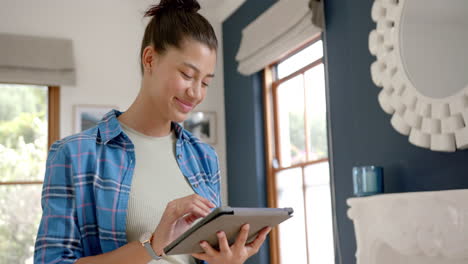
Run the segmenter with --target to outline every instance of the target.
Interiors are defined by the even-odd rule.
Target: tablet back
[[[222,207],[217,209],[200,222],[196,224],[168,246],[165,249],[165,253],[169,255],[199,253],[205,251],[199,246],[200,241],[208,241],[213,247],[218,248],[218,240],[216,234],[217,231],[225,231],[230,245],[234,243],[242,225],[247,223],[250,224],[249,236],[247,243],[253,241],[260,230],[268,226],[273,227],[291,217],[293,212],[292,208],[244,208]]]

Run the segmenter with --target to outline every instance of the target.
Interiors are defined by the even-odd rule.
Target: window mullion
[[[303,81],[304,97],[304,132],[306,156],[306,161],[309,161],[310,159],[309,155],[310,151],[309,144],[310,146],[310,139],[308,131],[310,131],[308,119],[308,105],[307,107],[308,90],[306,86],[305,73],[303,73],[302,76]]]
[[[277,172],[294,168],[298,168],[299,167],[312,165],[324,162],[328,162],[328,158],[323,158],[321,159],[310,161],[300,163],[285,167],[274,168],[274,171]]]
[[[0,182],[0,186],[9,185],[32,185],[36,184],[41,185],[43,184],[43,181],[7,181],[5,182]]]
[[[267,188],[268,206],[271,207],[276,208],[278,203],[277,198],[276,174],[275,174],[273,165],[274,153],[276,150],[276,145],[274,150],[272,148],[275,137],[276,131],[274,131],[275,127],[272,127],[273,117],[275,115],[273,107],[273,70],[271,66],[265,69],[263,76],[264,78],[263,90],[264,110],[265,116],[264,120],[265,130],[265,146],[267,181]],[[269,242],[270,248],[270,262],[273,264],[279,264],[280,260],[279,237],[278,229],[274,228],[270,234],[271,238]]]
[[[59,132],[60,105],[59,103],[60,93],[60,88],[57,86],[49,86],[48,91],[48,144],[47,146],[49,150],[53,142],[54,142],[60,139]]]
[[[323,58],[321,58],[311,63],[291,74],[276,81],[278,84],[278,85],[291,79],[295,77],[300,74],[302,74],[316,66],[322,63],[323,63]]]
[[[275,82],[272,84],[273,102],[273,106],[274,126],[275,150],[276,158],[278,161],[279,167],[282,167],[281,148],[281,143],[280,145],[281,139],[279,120],[279,112],[278,97],[277,93],[278,89],[278,84],[279,83]]]
[[[305,168],[304,166],[301,167],[302,179],[302,192],[303,196],[304,212],[305,233],[306,249],[307,262],[308,264],[310,263],[309,248],[308,227],[307,206],[306,192],[306,189]]]

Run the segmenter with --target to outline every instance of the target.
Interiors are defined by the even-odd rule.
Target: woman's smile
[[[176,97],[175,99],[180,108],[181,108],[182,112],[187,113],[191,111],[194,107],[194,104],[191,103],[187,101],[180,99]]]

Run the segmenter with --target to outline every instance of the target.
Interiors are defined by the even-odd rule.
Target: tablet
[[[218,248],[218,239],[215,232],[224,231],[228,239],[229,245],[232,245],[235,241],[242,225],[248,223],[250,226],[247,244],[255,239],[258,232],[265,227],[269,226],[273,227],[286,220],[292,217],[293,208],[246,208],[224,207],[218,207],[207,216],[198,222],[167,246],[164,250],[166,255],[188,254],[195,253],[201,253],[205,251],[198,245],[202,241],[206,241],[215,248]]]

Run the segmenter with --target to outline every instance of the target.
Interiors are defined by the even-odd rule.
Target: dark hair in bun
[[[199,9],[200,11],[200,6],[198,2],[195,0],[190,1],[186,0],[161,0],[159,4],[158,5],[154,5],[149,9],[146,11],[145,16],[152,16],[156,15],[158,10],[163,9],[176,9],[183,10],[189,12],[198,12]]]
[[[197,0],[161,0],[159,4],[151,6],[145,13],[144,17],[152,17],[145,30],[140,53],[140,60],[143,54],[143,50],[149,45],[153,45],[156,51],[161,54],[164,54],[168,47],[172,46],[178,48],[180,48],[183,41],[190,38],[204,44],[213,50],[217,50],[217,39],[211,24],[203,16],[198,13],[200,6]],[[143,64],[140,62],[141,70],[143,74]]]

